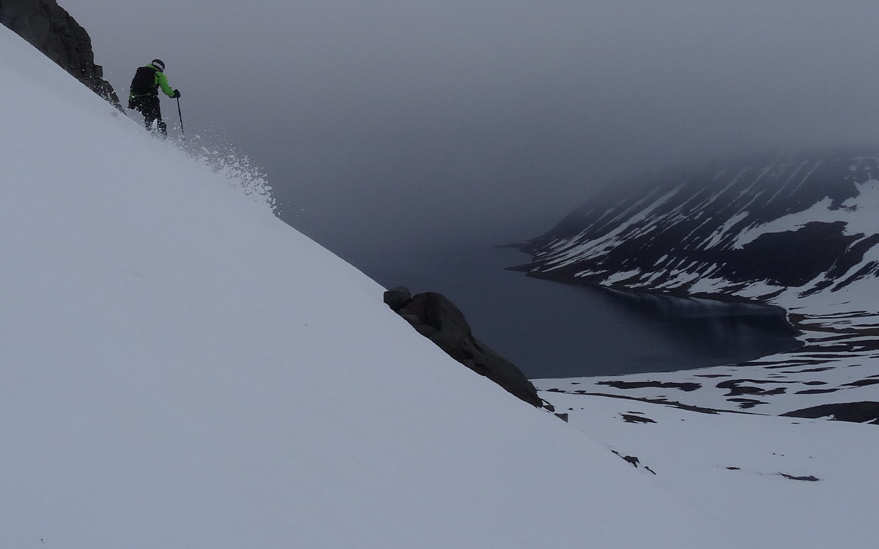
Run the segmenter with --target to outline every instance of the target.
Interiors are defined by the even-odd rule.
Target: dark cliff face
[[[796,155],[752,157],[685,170],[673,170],[623,187],[608,189],[570,214],[551,231],[524,244],[522,249],[534,256],[527,269],[530,274],[562,281],[592,283],[638,290],[734,295],[747,285],[765,284],[764,298],[775,288],[799,287],[803,295],[841,287],[865,277],[876,276],[879,265],[867,257],[879,240],[879,224],[872,228],[869,219],[879,213],[879,156],[857,152],[837,152]]]
[[[103,77],[103,68],[95,63],[90,36],[70,15],[53,0],[0,0],[0,23],[18,34],[99,95],[121,109],[117,95],[110,84]]]

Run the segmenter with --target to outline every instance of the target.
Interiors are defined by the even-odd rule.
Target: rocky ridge
[[[59,6],[55,0],[0,0],[0,23],[15,32],[100,96],[122,110],[118,97],[112,86],[103,77],[103,68],[95,63],[95,58],[90,37],[87,32],[66,10]]]

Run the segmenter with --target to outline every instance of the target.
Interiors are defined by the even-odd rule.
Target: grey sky
[[[170,84],[181,89],[187,132],[222,135],[265,168],[284,202],[282,218],[354,263],[421,243],[464,235],[491,243],[536,236],[582,202],[596,185],[669,164],[764,147],[879,144],[878,2],[835,0],[611,0],[607,1],[503,0],[252,1],[248,3],[207,0],[128,2],[113,0],[59,0],[92,35],[98,64],[122,96],[136,67],[158,56],[166,62]],[[164,101],[169,116],[174,103]]]

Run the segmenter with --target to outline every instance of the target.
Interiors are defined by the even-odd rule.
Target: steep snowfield
[[[276,219],[266,205],[230,185],[228,180],[121,116],[8,30],[0,27],[3,160],[0,209],[0,548],[307,548],[722,547],[758,546],[760,537],[682,496],[544,411],[533,409],[445,356],[382,304],[382,287]]]

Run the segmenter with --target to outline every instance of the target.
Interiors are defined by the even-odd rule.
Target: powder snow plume
[[[220,141],[213,140],[209,142],[200,133],[178,145],[192,157],[208,166],[217,174],[229,182],[231,186],[239,188],[256,202],[264,204],[275,214],[277,210],[277,201],[274,195],[266,173],[260,166],[251,161],[249,157],[241,151]]]

